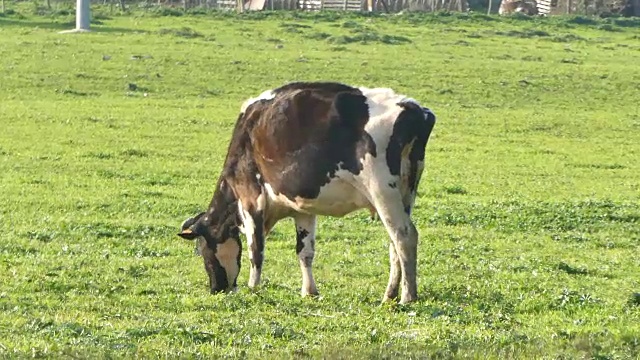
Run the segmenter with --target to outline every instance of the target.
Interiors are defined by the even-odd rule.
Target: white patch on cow
[[[198,256],[202,256],[203,251],[204,249],[207,245],[206,240],[204,239],[205,238],[200,236],[195,239],[196,244],[194,249],[194,253]]]
[[[264,192],[261,192],[256,201],[257,205],[257,210],[259,211],[263,211],[266,207],[266,202],[267,200],[265,194],[264,196]]]
[[[241,201],[238,201],[239,212],[242,220],[243,224],[242,230],[246,237],[248,249],[249,259],[253,260],[254,255],[251,249],[255,241],[255,236],[256,226],[253,218],[250,213],[243,208]],[[260,279],[260,272],[255,270],[253,266],[250,271],[249,286],[254,287],[259,283]],[[264,260],[264,253],[261,254]]]
[[[240,246],[234,239],[230,238],[224,242],[217,245],[216,251],[215,255],[218,260],[220,264],[225,270],[227,274],[227,278],[229,286],[231,286],[237,277],[239,272],[239,268],[237,260],[238,255],[240,252]]]
[[[249,106],[254,103],[261,100],[269,100],[273,99],[276,95],[271,91],[273,90],[267,90],[263,92],[257,97],[247,99],[242,105],[240,111],[242,113],[244,113]]]
[[[253,236],[255,233],[255,225],[254,221],[252,217],[247,211],[243,211],[243,215],[244,221],[243,221],[245,232],[245,233],[249,239],[249,240],[250,245],[253,241]]]
[[[240,201],[238,201],[237,204],[239,213],[242,221],[244,221],[243,210],[242,202]]]
[[[244,217],[244,211],[241,200],[237,202],[238,208],[238,212],[242,221],[244,222],[245,218]]]
[[[238,207],[240,216],[243,223],[242,231],[246,236],[250,245],[253,240],[253,235],[255,232],[255,224],[252,217],[248,211],[244,210],[243,206],[241,201],[238,201]]]
[[[340,217],[361,208],[369,206],[369,201],[365,195],[354,187],[354,178],[353,174],[346,170],[339,170],[335,172],[335,177],[328,183],[321,187],[318,197],[314,199],[306,199],[299,197],[292,199],[287,198],[284,194],[277,194],[269,183],[264,184],[271,205],[289,208],[301,213]]]

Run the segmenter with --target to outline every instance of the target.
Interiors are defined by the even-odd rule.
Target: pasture
[[[147,12],[108,16],[98,8],[91,34],[61,35],[57,31],[73,28],[73,15],[32,15],[27,8],[0,17],[0,341],[0,358],[70,358],[186,358],[203,357],[226,358],[573,358],[636,359],[640,351],[640,29],[638,20],[569,18],[535,19],[443,14],[376,16],[323,13],[190,14]],[[314,271],[321,298],[301,299],[293,220],[282,221],[267,239],[262,288],[255,292],[247,290],[248,260],[245,249],[237,294],[210,296],[201,258],[194,255],[194,245],[176,236],[182,221],[208,206],[242,100],[291,80],[335,80],[354,85],[392,87],[433,109],[438,119],[427,149],[426,167],[413,217],[420,233],[418,264],[419,302],[405,306],[379,305],[388,277],[388,237],[380,222],[371,221],[364,210],[341,219],[320,217]]]

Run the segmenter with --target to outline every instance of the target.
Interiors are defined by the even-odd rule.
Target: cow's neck
[[[235,129],[228,147],[227,156],[224,161],[223,170],[218,181],[213,198],[210,205],[210,209],[217,213],[226,212],[226,214],[222,214],[217,216],[218,221],[229,223],[239,224],[241,220],[239,213],[238,202],[241,202],[245,210],[250,210],[255,206],[251,206],[254,200],[259,196],[261,189],[258,168],[253,157],[254,153],[249,134],[251,122],[241,115],[237,122]],[[221,219],[225,216],[225,220]]]
[[[207,212],[209,219],[209,225],[215,232],[216,237],[225,239],[230,237],[234,234],[238,232],[238,214],[237,199],[224,174],[222,174],[219,179]]]
[[[221,174],[214,191],[213,197],[210,203],[209,207],[217,209],[223,207],[225,207],[233,203],[237,200],[230,186],[229,187],[229,182],[225,175]]]

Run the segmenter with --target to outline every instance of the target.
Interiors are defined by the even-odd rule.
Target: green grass
[[[32,16],[25,10],[0,16],[0,357],[119,357],[418,358],[637,358],[640,350],[640,83],[638,19],[599,20],[580,18],[527,19],[443,14],[368,17],[344,14],[210,14],[167,16],[155,11],[97,17],[90,34],[62,35],[56,32],[74,27],[72,14]],[[248,275],[246,251],[237,294],[209,296],[202,259],[193,255],[193,245],[175,236],[182,221],[208,205],[241,101],[288,81],[324,79],[369,86],[388,86],[422,101],[439,116],[427,152],[428,162],[414,217],[419,230],[419,302],[405,306],[379,306],[388,276],[387,235],[379,222],[371,223],[365,210],[340,219],[320,218],[315,272],[322,298],[299,298],[300,274],[295,253],[295,233],[291,219],[280,222],[267,242],[263,287],[254,294],[245,288]]]

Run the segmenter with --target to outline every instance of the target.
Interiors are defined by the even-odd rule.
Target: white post
[[[76,30],[83,30],[88,31],[90,27],[90,0],[77,0],[76,11]]]
[[[90,0],[77,0],[76,5],[76,28],[73,30],[67,30],[59,33],[65,33],[86,32],[90,31]]]

